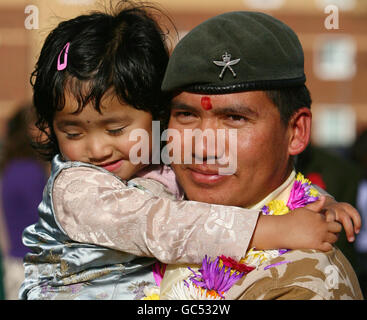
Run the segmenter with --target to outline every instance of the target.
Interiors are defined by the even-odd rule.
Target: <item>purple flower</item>
[[[303,185],[301,181],[295,181],[293,185],[287,205],[291,211],[292,210],[302,207],[317,200],[319,198],[317,197],[311,196],[309,195],[310,191],[310,185],[307,183],[303,183]]]
[[[269,208],[268,206],[264,205],[261,210],[264,215],[268,215],[270,213]]]
[[[291,250],[289,249],[278,249],[279,255],[281,255]]]
[[[210,258],[206,256],[203,260],[202,266],[199,270],[200,274],[196,273],[190,268],[189,269],[195,274],[190,279],[195,285],[204,289],[217,291],[216,292],[223,298],[222,294],[230,289],[237,280],[238,280],[245,274],[241,273],[235,272],[231,275],[231,271],[230,267],[226,272],[224,264],[221,269],[219,266],[219,256],[212,262],[210,262]]]

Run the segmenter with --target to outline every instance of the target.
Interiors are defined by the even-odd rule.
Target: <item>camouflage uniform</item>
[[[363,300],[363,296],[355,272],[348,261],[338,248],[332,248],[334,249],[326,253],[315,250],[296,250],[290,251],[272,260],[262,264],[239,281],[227,292],[226,299],[230,300],[234,299],[245,300],[344,300],[348,299],[355,300]],[[283,263],[274,266],[270,266],[278,263]]]

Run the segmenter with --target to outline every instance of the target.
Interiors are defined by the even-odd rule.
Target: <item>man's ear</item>
[[[297,110],[296,112],[291,118],[289,122],[290,137],[288,150],[290,155],[297,155],[301,153],[307,146],[309,144],[311,132],[312,114],[309,108],[304,107]]]

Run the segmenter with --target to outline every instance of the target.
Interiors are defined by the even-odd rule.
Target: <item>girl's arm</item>
[[[128,187],[120,180],[114,176],[89,167],[77,167],[63,170],[55,181],[53,192],[53,202],[56,220],[67,235],[75,241],[99,245],[141,256],[153,256],[164,263],[201,263],[203,255],[214,256],[224,254],[238,260],[243,257],[250,246],[260,249],[286,248],[291,249],[308,248],[325,250],[325,242],[332,244],[337,238],[332,234],[339,232],[335,222],[322,219],[323,215],[307,210],[312,213],[280,216],[261,216],[259,220],[257,211],[228,206],[224,206],[191,201],[176,201],[165,197],[163,185],[151,179],[149,183],[155,194],[134,188]],[[321,207],[313,211],[321,211]],[[305,237],[300,237],[301,232]]]
[[[239,260],[245,255],[257,221],[258,211],[191,201],[177,201],[170,199],[156,196],[151,193],[135,188],[128,187],[120,180],[114,176],[89,167],[77,167],[63,170],[56,179],[52,192],[55,215],[61,229],[74,241],[94,244],[107,247],[141,256],[153,256],[164,263],[201,263],[203,255],[214,256],[225,254]],[[151,183],[160,186],[158,182],[151,179]]]

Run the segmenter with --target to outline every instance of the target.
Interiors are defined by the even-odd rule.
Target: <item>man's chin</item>
[[[185,189],[189,191],[185,193],[188,200],[208,203],[212,204],[225,205],[237,205],[234,200],[228,192],[228,187],[227,191],[221,188],[206,188],[200,187],[194,186],[196,187],[191,186]]]

